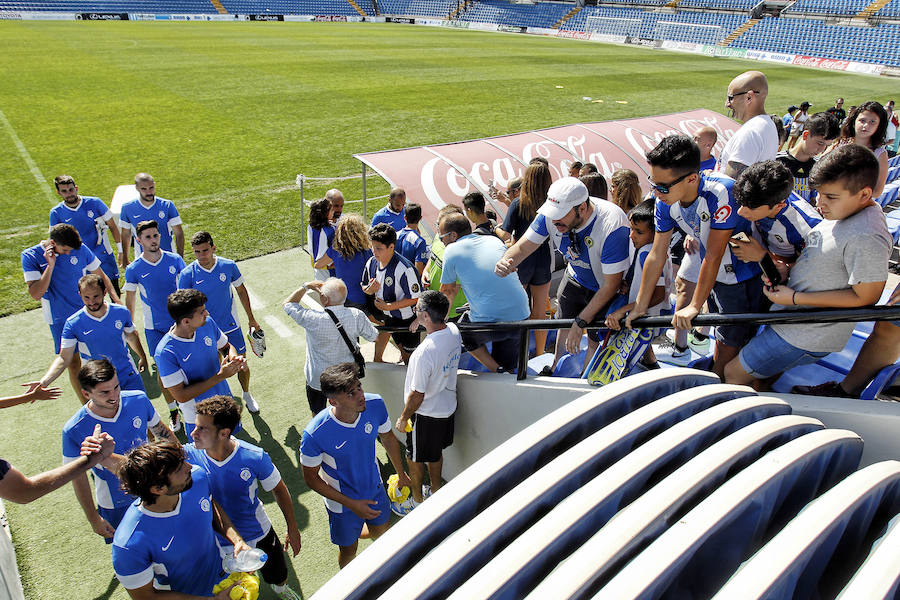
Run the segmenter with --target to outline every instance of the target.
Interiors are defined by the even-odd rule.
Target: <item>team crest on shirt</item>
[[[709,221],[710,217],[708,213],[706,212],[700,212],[699,217],[702,222],[705,222]]]
[[[94,212],[92,210],[88,210],[90,211],[87,211],[87,216],[93,218],[94,216]]]
[[[227,278],[225,274],[223,273],[222,272],[219,276],[220,281],[225,282]]]
[[[160,219],[165,217],[165,215],[164,211],[159,211],[158,215]]]
[[[411,290],[413,293],[417,293],[419,291],[419,287],[417,283],[413,283],[411,286]]]
[[[393,283],[393,278],[389,276],[387,276],[386,278],[385,276],[384,282],[386,286],[391,286]]]
[[[174,265],[173,265],[169,267],[169,272],[174,275],[176,273],[176,269]]]
[[[370,434],[372,432],[373,428],[371,422],[367,422],[365,425],[364,430],[366,434]]]
[[[584,242],[589,249],[593,246],[594,242],[592,238],[592,237],[589,236],[584,239]]]
[[[785,243],[785,241],[781,236],[776,234],[774,236],[777,241],[781,243]]]
[[[121,320],[116,320],[114,324],[116,329],[121,329],[123,328],[123,324]]]
[[[203,512],[209,512],[210,510],[210,502],[208,498],[204,498],[199,503],[200,507]]]
[[[717,209],[714,214],[714,218],[715,222],[720,224],[725,223],[731,214],[732,210],[730,205],[724,205]]]
[[[142,422],[140,418],[141,417],[135,417],[132,422],[135,429],[140,429]]]
[[[74,256],[70,257],[70,263],[73,265],[77,265],[78,262],[78,258]]]
[[[210,336],[206,336],[205,335],[204,340],[205,345],[210,346],[212,346],[212,340]]]
[[[240,476],[242,480],[247,481],[251,478],[251,473],[248,468],[243,468],[240,473]]]

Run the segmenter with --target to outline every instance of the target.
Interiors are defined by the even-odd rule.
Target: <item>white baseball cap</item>
[[[562,219],[572,208],[583,203],[588,200],[589,194],[587,188],[577,177],[563,177],[553,183],[548,190],[547,199],[537,212],[552,220]]]

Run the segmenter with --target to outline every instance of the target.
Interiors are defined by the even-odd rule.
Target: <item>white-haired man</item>
[[[284,311],[299,324],[307,333],[307,352],[304,370],[308,403],[314,416],[326,408],[327,400],[321,390],[320,375],[327,367],[344,362],[353,362],[354,357],[339,331],[335,318],[351,341],[356,341],[360,336],[372,342],[377,338],[377,332],[364,313],[358,309],[344,306],[347,294],[347,288],[343,281],[332,276],[325,281],[309,281],[293,292],[283,303]],[[310,309],[301,305],[300,301],[309,289],[317,292],[324,311]]]

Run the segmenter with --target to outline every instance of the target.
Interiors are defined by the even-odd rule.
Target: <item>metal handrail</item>
[[[706,313],[697,315],[692,321],[693,326],[712,326],[746,324],[793,324],[886,321],[900,320],[900,305],[895,306],[874,306],[846,309],[806,309],[786,310],[758,313],[725,314],[719,313]],[[516,378],[523,381],[526,377],[528,354],[527,350],[529,330],[565,329],[574,324],[574,319],[543,319],[506,322],[456,324],[461,331],[503,331],[518,330],[520,334],[519,359]],[[646,316],[634,320],[632,324],[633,328],[671,327],[672,315]],[[388,332],[407,332],[409,328],[380,326],[377,330]],[[589,324],[587,328],[605,328],[605,322],[595,320]]]

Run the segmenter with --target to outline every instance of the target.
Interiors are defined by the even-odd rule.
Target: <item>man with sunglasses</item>
[[[774,159],[779,147],[778,133],[774,123],[765,110],[765,102],[768,92],[768,84],[765,75],[758,71],[748,71],[734,78],[728,88],[725,107],[729,109],[733,118],[744,123],[728,142],[720,155],[717,170],[734,179],[747,167],[757,162]]]
[[[495,267],[495,273],[502,277],[514,272],[517,266],[547,239],[563,254],[568,264],[565,275],[557,293],[561,318],[576,320],[566,334],[557,336],[555,364],[564,353],[576,354],[588,324],[598,318],[604,319],[610,302],[614,297],[628,268],[631,244],[629,222],[624,212],[612,202],[592,202],[586,187],[578,178],[564,177],[553,183],[548,190],[547,198],[527,231],[503,256]],[[588,331],[587,361],[599,344],[599,337],[596,330]]]
[[[717,173],[700,172],[700,149],[690,138],[683,135],[672,135],[663,139],[647,156],[651,171],[650,184],[656,197],[656,234],[650,254],[645,261],[641,285],[634,307],[626,319],[626,327],[630,327],[633,319],[645,314],[667,258],[670,241],[676,226],[699,242],[699,255],[702,260],[697,284],[690,304],[674,313],[673,326],[677,329],[689,330],[693,319],[708,300],[711,312],[734,313],[757,312],[762,295],[762,284],[758,263],[740,261],[732,254],[729,245],[732,235],[741,232],[750,235],[751,223],[738,215],[738,207],[732,196],[734,180]],[[717,327],[713,370],[722,378],[725,366],[749,340],[755,328],[750,324]]]

